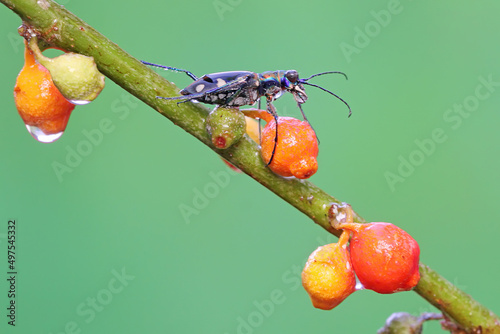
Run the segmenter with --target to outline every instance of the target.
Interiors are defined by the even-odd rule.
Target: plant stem
[[[458,323],[464,328],[472,333],[500,333],[500,321],[494,313],[474,300],[471,296],[462,291],[424,264],[420,264],[420,270],[421,278],[414,290],[433,305],[439,309],[449,317]],[[478,330],[479,326],[482,326],[482,331]]]
[[[256,143],[245,135],[238,143],[225,150],[219,150],[213,147],[204,122],[210,110],[198,104],[184,103],[178,106],[175,102],[157,99],[157,96],[175,96],[178,92],[178,88],[131,56],[66,9],[50,0],[0,0],[5,5],[17,14],[39,38],[52,45],[68,51],[72,51],[93,57],[100,71],[120,86],[144,102],[192,135],[237,167],[305,214],[327,231],[338,236],[340,232],[331,226],[328,212],[333,203],[343,204],[310,182],[296,179],[285,179],[274,174],[263,163]],[[426,266],[420,265],[421,280],[414,290],[470,333],[500,333],[500,321],[497,316],[464,293]],[[360,223],[367,222],[355,213],[354,221]]]

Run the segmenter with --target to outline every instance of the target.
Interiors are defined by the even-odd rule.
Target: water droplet
[[[357,281],[356,280],[355,290],[359,291],[360,290],[364,290],[365,288],[362,284],[361,282]]]
[[[40,142],[45,143],[51,143],[55,141],[61,137],[63,133],[63,131],[53,134],[46,134],[39,128],[35,126],[27,125],[26,123],[26,127],[28,131],[33,137],[35,139]]]
[[[91,102],[92,101],[86,100],[69,100],[70,103],[77,105],[85,105]]]

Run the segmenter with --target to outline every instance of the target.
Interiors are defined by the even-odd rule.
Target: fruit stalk
[[[182,128],[263,185],[305,214],[327,231],[338,236],[341,232],[331,227],[327,213],[332,203],[342,203],[310,182],[286,179],[277,176],[269,170],[261,160],[257,145],[245,135],[239,142],[226,150],[219,150],[214,147],[205,127],[205,120],[210,110],[198,104],[184,103],[177,107],[176,103],[157,99],[156,96],[173,96],[178,92],[178,88],[131,56],[66,9],[50,0],[0,0],[6,6],[19,15],[31,31],[51,45],[67,50],[93,57],[100,72]],[[448,300],[447,289],[441,289],[442,277],[430,270],[421,269],[422,280],[415,290],[443,312],[453,317],[454,310],[462,308],[459,304],[463,299],[444,304],[441,300]],[[478,326],[482,326],[483,333],[494,333],[500,331],[495,324],[500,322],[497,316],[490,312],[483,312],[484,308],[473,307],[468,310],[471,321],[464,321],[462,317],[452,318],[469,332],[476,331]],[[367,222],[355,213],[354,221],[360,223]],[[463,297],[475,303],[468,295]]]

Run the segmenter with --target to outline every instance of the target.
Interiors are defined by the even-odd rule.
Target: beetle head
[[[286,71],[281,83],[283,88],[285,89],[293,95],[296,101],[300,104],[305,103],[308,98],[301,80],[300,81],[298,73],[295,69]]]

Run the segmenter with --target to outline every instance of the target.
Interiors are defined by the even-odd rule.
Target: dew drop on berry
[[[357,291],[361,290],[365,290],[366,289],[363,285],[362,283],[357,280],[356,282],[355,289]]]
[[[69,100],[69,102],[75,105],[85,105],[91,102],[92,101],[86,100]]]
[[[27,125],[26,123],[26,127],[28,131],[32,136],[33,138],[42,143],[50,143],[54,142],[59,139],[62,135],[64,131],[52,134],[46,134],[39,128],[35,126]]]

